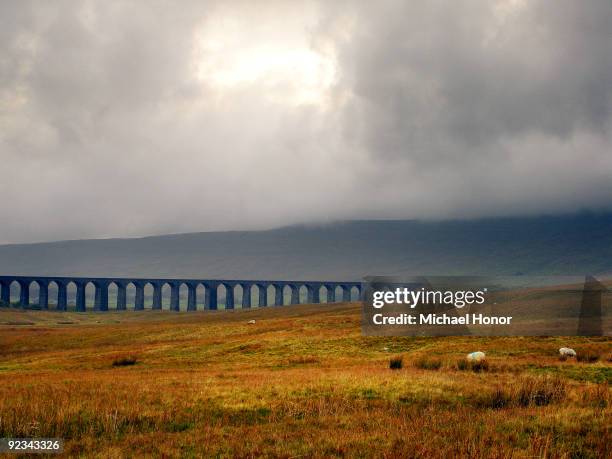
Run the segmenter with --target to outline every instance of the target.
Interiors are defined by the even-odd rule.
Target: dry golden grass
[[[361,336],[359,305],[344,304],[329,306],[299,306],[247,311],[197,313],[137,312],[86,314],[0,310],[0,329],[0,437],[65,437],[67,456],[138,457],[334,457],[534,457],[605,457],[610,448],[612,364],[604,357],[612,348],[610,338],[378,338]],[[487,352],[487,371],[458,371],[456,361],[475,349]],[[594,362],[558,361],[558,347],[594,350],[603,357]],[[407,364],[395,371],[389,369],[390,358],[402,355],[405,362],[434,361],[435,372],[426,365]],[[135,359],[134,365],[112,365],[123,359]]]

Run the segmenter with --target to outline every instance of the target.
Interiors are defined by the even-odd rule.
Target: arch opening
[[[339,285],[335,287],[335,301],[338,302],[342,302],[343,298],[343,288]]]
[[[283,302],[284,305],[290,305],[291,303],[292,290],[290,286],[285,284],[282,288],[282,292]]]
[[[126,310],[134,310],[135,308],[136,296],[136,287],[134,283],[131,282],[126,285]]]
[[[358,287],[354,286],[350,288],[350,294],[351,302],[354,302],[359,301],[360,297],[360,295]]]
[[[196,310],[204,310],[205,308],[205,296],[206,290],[205,286],[201,283],[199,283],[196,288]]]
[[[143,305],[143,309],[149,310],[153,309],[154,297],[155,291],[155,287],[152,283],[148,282],[144,284],[143,289],[144,300]]]
[[[107,287],[108,297],[108,309],[111,310],[117,310],[118,308],[118,286],[115,282],[111,282]]]
[[[321,285],[318,289],[318,303],[322,304],[325,303],[325,305],[328,301],[327,294],[328,296],[328,289],[325,285]]]
[[[160,293],[161,308],[159,309],[166,310],[170,310],[171,296],[171,288],[170,284],[166,282],[158,286]],[[153,285],[152,288],[153,290]]]
[[[274,285],[268,285],[266,289],[266,299],[267,305],[274,305],[275,292],[275,288]]]
[[[85,309],[88,310],[92,310],[94,309],[95,299],[95,290],[96,288],[93,282],[90,281],[85,284]]]
[[[30,282],[27,288],[28,288],[29,305],[36,308],[40,308],[40,285],[38,281],[34,280],[34,281]]]
[[[67,310],[76,310],[76,308],[77,286],[75,282],[71,281],[69,281],[66,287],[67,303]]]
[[[9,286],[9,301],[11,305],[19,305],[21,293],[21,285],[16,281],[12,281]]]
[[[309,299],[308,288],[306,285],[302,284],[299,288],[299,303],[302,304],[307,304]]]
[[[187,309],[188,299],[189,289],[186,283],[181,283],[178,288],[179,306],[178,310],[182,311],[186,311]]]
[[[258,307],[259,307],[259,299],[258,297],[259,293],[259,289],[255,284],[248,286],[248,290],[247,294],[250,295],[251,301],[251,308]]]
[[[56,281],[50,281],[47,286],[48,298],[48,308],[50,309],[57,310],[59,306],[59,286]]]

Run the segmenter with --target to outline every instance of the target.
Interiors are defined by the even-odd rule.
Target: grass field
[[[359,304],[336,304],[257,309],[249,311],[174,313],[157,311],[85,314],[0,309],[0,437],[61,437],[66,439],[66,453],[73,456],[251,457],[260,455],[278,457],[456,457],[605,457],[610,454],[612,415],[610,338],[377,338],[361,336]],[[488,368],[466,368],[460,361],[469,351],[487,352]],[[558,348],[566,345],[577,349],[580,360],[559,361]],[[401,359],[401,369],[390,370],[390,359]]]

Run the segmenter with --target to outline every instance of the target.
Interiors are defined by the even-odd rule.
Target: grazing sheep
[[[248,324],[254,324],[257,322],[253,319],[251,320],[250,321],[249,319]]]
[[[576,352],[574,349],[565,347],[563,347],[559,349],[559,353],[561,357],[576,357]]]
[[[485,360],[486,356],[484,352],[476,351],[478,352],[473,352],[469,354],[467,354],[466,359],[470,362],[480,362]]]

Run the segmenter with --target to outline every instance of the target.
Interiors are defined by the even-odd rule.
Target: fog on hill
[[[130,239],[86,240],[0,246],[0,273],[7,275],[45,275],[172,278],[326,280],[357,280],[366,275],[567,275],[602,274],[612,272],[612,214],[556,217],[516,218],[431,222],[407,221],[356,221],[314,226],[297,226],[265,231],[195,233]]]

